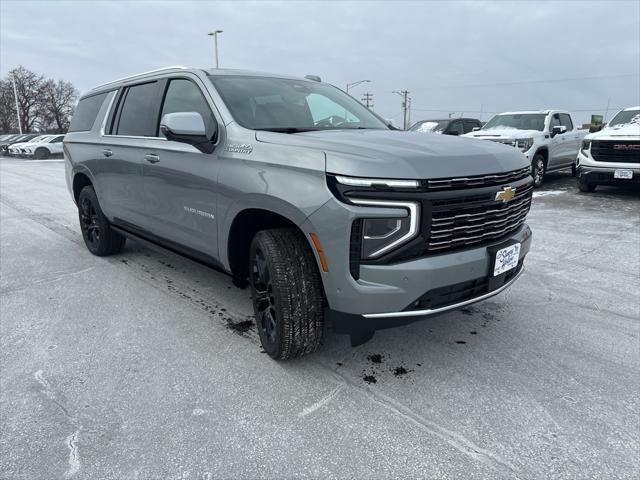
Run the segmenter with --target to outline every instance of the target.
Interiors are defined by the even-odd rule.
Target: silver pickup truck
[[[507,112],[496,115],[481,128],[464,135],[468,137],[494,141],[515,147],[524,153],[531,163],[532,175],[534,179],[534,186],[539,187],[542,183],[546,173],[572,167],[584,137],[589,131],[577,129],[570,114],[566,111],[556,110]]]
[[[514,149],[466,138],[397,131],[353,98],[331,85],[312,79],[230,70],[209,70],[175,67],[133,76],[98,87],[81,97],[64,144],[66,177],[72,198],[77,203],[81,231],[88,250],[99,257],[122,252],[127,237],[154,243],[230,274],[236,285],[250,284],[258,333],[264,350],[273,358],[286,359],[309,353],[320,347],[326,322],[337,332],[349,334],[354,345],[367,341],[376,329],[405,324],[489,298],[514,283],[523,270],[532,235],[526,221],[532,198],[532,180],[527,159]]]

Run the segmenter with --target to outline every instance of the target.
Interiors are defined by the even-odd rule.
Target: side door
[[[579,135],[575,129],[570,115],[566,113],[561,113],[559,114],[561,125],[566,127],[567,131],[563,135],[564,139],[563,146],[562,164],[569,165],[574,163],[580,144]]]
[[[51,155],[56,155],[61,154],[63,153],[62,142],[64,138],[64,135],[59,135],[54,137],[47,143],[49,143],[48,148],[50,152]]]
[[[153,143],[157,132],[157,124],[159,112],[160,84],[158,80],[125,86],[119,93],[116,105],[107,122],[106,134],[102,136],[99,155],[102,159],[99,165],[99,174],[102,193],[109,215],[114,223],[131,230],[148,229],[150,225],[145,213],[145,207],[142,183],[142,165],[145,154]]]
[[[217,214],[216,209],[218,189],[217,182],[220,164],[217,157],[217,152],[205,153],[188,144],[168,140],[164,138],[156,138],[139,153],[142,164],[142,171],[145,211],[150,223],[149,231],[157,237],[218,259],[217,226]],[[163,80],[159,120],[166,114],[180,112],[198,112],[203,119],[208,138],[212,139],[218,130],[212,101],[198,77],[186,74]],[[157,122],[156,131],[160,128]]]
[[[551,115],[548,128],[549,140],[549,155],[547,168],[550,169],[556,168],[563,164],[563,157],[565,154],[566,148],[564,144],[566,140],[565,134],[553,134],[553,127],[561,125],[560,117],[558,113],[555,113]]]

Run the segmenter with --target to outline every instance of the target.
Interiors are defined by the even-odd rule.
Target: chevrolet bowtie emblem
[[[511,187],[505,187],[502,191],[496,192],[495,199],[497,201],[501,201],[505,203],[513,199],[515,195],[516,191],[516,189]]]

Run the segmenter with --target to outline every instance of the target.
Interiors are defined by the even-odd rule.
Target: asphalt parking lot
[[[640,462],[640,194],[606,187],[593,194],[579,194],[569,174],[553,174],[537,193],[529,220],[535,239],[522,277],[510,290],[483,303],[405,327],[379,332],[370,343],[351,349],[347,337],[329,334],[320,353],[296,361],[278,364],[262,353],[251,319],[249,291],[235,288],[227,277],[185,259],[130,242],[122,255],[97,259],[85,249],[77,224],[76,210],[65,187],[63,161],[0,160],[1,321],[0,326],[0,479],[73,479],[356,478],[439,478],[598,479],[637,478]]]

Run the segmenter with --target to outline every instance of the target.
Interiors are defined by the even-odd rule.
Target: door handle
[[[159,156],[155,154],[146,154],[144,157],[146,161],[153,164],[158,163],[160,160]]]
[[[105,157],[111,157],[113,154],[112,150],[108,149],[103,149],[102,152]]]

